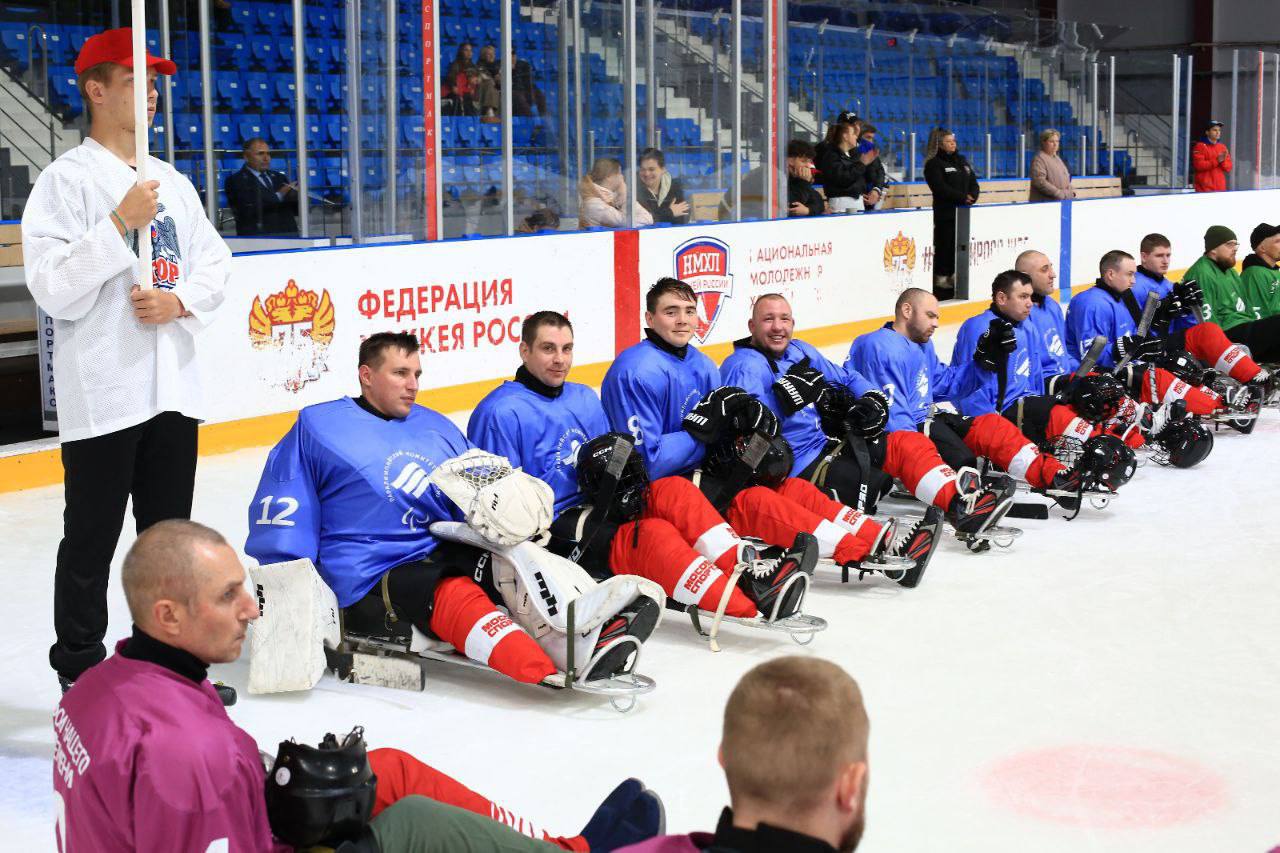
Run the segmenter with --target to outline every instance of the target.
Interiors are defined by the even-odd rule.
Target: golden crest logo
[[[884,245],[883,258],[884,268],[894,288],[899,291],[911,286],[917,258],[916,243],[913,238],[908,238],[900,230],[896,236],[887,240]]]
[[[249,337],[254,349],[259,352],[259,375],[267,384],[296,393],[309,382],[317,380],[326,371],[325,358],[333,338],[335,326],[335,312],[328,290],[314,291],[300,289],[291,278],[282,291],[268,295],[265,300],[255,296],[249,315]]]

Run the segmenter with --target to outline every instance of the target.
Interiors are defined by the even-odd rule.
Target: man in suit
[[[245,165],[227,178],[225,189],[228,203],[234,213],[237,235],[242,237],[263,235],[282,236],[299,236],[295,215],[299,201],[296,183],[289,182],[285,174],[270,169],[271,155],[267,142],[261,138],[250,138],[244,142],[243,151]]]

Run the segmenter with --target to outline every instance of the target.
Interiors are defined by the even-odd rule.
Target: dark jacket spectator
[[[866,175],[867,166],[877,158],[875,151],[859,153],[857,149],[862,126],[856,117],[848,113],[842,113],[838,120],[829,127],[824,141],[816,147],[814,161],[826,196],[833,211],[840,212],[862,209],[862,197],[868,190]]]
[[[511,53],[512,67],[512,104],[513,114],[517,116],[532,116],[535,105],[540,116],[546,116],[547,112],[545,96],[535,83],[533,68],[527,60],[519,59],[514,48]]]
[[[640,155],[639,182],[636,201],[651,214],[655,223],[685,224],[690,221],[690,204],[686,199],[682,183],[665,169],[665,158],[661,150],[649,147]]]
[[[804,140],[791,140],[787,150],[788,190],[787,216],[819,216],[825,212],[826,204],[824,197],[813,185],[814,161],[814,147]],[[748,217],[759,218],[764,216],[765,182],[766,174],[773,178],[774,170],[758,167],[743,177],[741,192],[743,207]],[[720,221],[728,221],[735,219],[731,196],[726,196],[720,206]]]
[[[227,177],[225,184],[226,197],[235,219],[237,236],[298,236],[298,228],[295,216],[300,201],[295,187],[282,172],[270,170],[270,151],[264,139],[252,138],[244,143],[245,166]]]
[[[940,300],[954,296],[954,279],[956,260],[956,207],[975,203],[981,191],[972,167],[958,151],[954,134],[938,127],[931,134],[924,169],[925,178],[933,194],[934,234],[934,293]]]

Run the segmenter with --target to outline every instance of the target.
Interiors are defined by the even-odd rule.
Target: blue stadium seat
[[[214,117],[213,138],[214,149],[223,149],[231,151],[239,150],[241,143],[240,130],[234,123],[234,119],[230,116],[223,115]]]
[[[279,46],[276,41],[269,37],[255,36],[251,44],[251,69],[272,72],[280,70],[284,67],[281,59]]]
[[[272,147],[287,149],[297,149],[297,139],[292,117],[282,115],[267,117],[267,131]]]
[[[296,84],[292,75],[278,75],[275,77],[274,90],[272,94],[272,109],[293,112],[297,99]]]
[[[398,121],[399,129],[398,143],[403,148],[412,148],[419,149],[423,148],[425,139],[423,122],[421,116],[400,116]]]
[[[244,89],[239,74],[227,72],[217,74],[214,83],[215,109],[222,112],[240,113],[245,111]]]
[[[249,114],[235,117],[222,117],[214,120],[218,123],[234,119],[234,130],[236,134],[236,147],[240,148],[245,140],[257,137],[268,138],[266,126],[263,121],[262,116]],[[222,145],[215,139],[215,147],[231,147]],[[271,140],[267,139],[268,143],[271,144]]]
[[[246,108],[253,112],[263,113],[273,111],[273,88],[270,75],[259,72],[251,72],[244,75],[243,79],[244,95]]]

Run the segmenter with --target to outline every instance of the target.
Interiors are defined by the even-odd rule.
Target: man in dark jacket
[[[860,150],[864,147],[876,153],[876,158],[866,166],[865,174],[866,192],[863,196],[864,210],[880,209],[883,203],[885,190],[888,184],[887,173],[876,143],[877,127],[864,121],[859,139]]]
[[[299,201],[296,184],[289,181],[283,173],[270,169],[271,153],[266,141],[261,138],[252,138],[245,141],[243,148],[245,165],[227,178],[225,188],[228,204],[234,213],[237,235],[242,237],[266,235],[277,236],[299,236],[295,215]]]
[[[787,154],[788,192],[787,215],[791,217],[806,216],[819,216],[826,212],[826,203],[822,194],[813,186],[814,168],[814,146],[803,140],[792,140],[788,145]],[[749,217],[761,217],[765,199],[765,175],[775,175],[772,169],[758,167],[743,177],[741,193],[743,207]],[[720,207],[720,221],[729,221],[738,218],[734,216],[731,197],[727,193]]]

